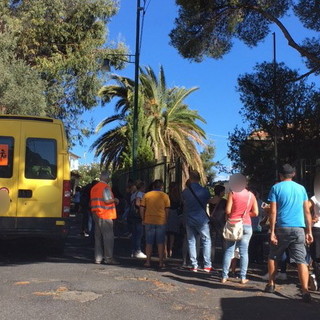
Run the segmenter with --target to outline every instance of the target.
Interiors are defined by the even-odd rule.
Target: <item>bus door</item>
[[[3,122],[0,129],[0,218],[0,229],[14,229],[16,225],[17,207],[17,187],[19,183],[19,161],[20,143],[19,128],[16,128],[15,133],[12,133],[13,130],[9,130],[11,124],[9,122]],[[10,132],[10,134],[6,133]]]
[[[20,177],[18,200],[18,217],[39,218],[52,218],[61,215],[62,191],[61,193],[60,179],[58,179],[58,144],[60,143],[57,138],[54,130],[56,126],[48,123],[39,123],[35,126],[31,123],[22,123],[22,137],[21,150],[23,150],[23,164],[20,168]]]

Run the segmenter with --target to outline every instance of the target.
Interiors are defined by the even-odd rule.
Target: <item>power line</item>
[[[146,8],[145,10],[146,12],[151,2],[151,0],[149,0],[147,5],[145,5]],[[144,4],[146,4],[146,0],[144,0]]]
[[[144,3],[142,7],[141,6],[142,11],[141,28],[140,32],[140,36],[139,51],[141,51],[142,41],[143,34],[144,28],[144,21],[145,15],[147,11],[150,4],[151,0],[146,4],[146,0],[144,0]]]

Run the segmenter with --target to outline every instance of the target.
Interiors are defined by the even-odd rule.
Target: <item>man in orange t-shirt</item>
[[[163,258],[164,260],[164,249],[166,230],[166,226],[168,214],[170,206],[170,200],[168,195],[162,191],[163,189],[163,180],[155,180],[153,184],[153,190],[149,192],[144,195],[141,201],[140,208],[140,212],[143,222],[145,226],[146,238],[146,251],[147,259],[145,265],[146,267],[150,267],[151,260],[152,248],[155,241],[158,247],[159,261],[159,267],[162,268],[164,267]]]

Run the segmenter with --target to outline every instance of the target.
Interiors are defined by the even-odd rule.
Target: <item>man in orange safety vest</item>
[[[114,239],[113,226],[113,220],[117,218],[116,210],[116,206],[119,202],[118,198],[114,198],[111,188],[108,183],[109,179],[109,172],[103,171],[100,176],[100,182],[93,186],[90,193],[90,202],[92,215],[95,223],[95,263],[100,265],[103,261],[106,264],[116,264],[113,258]]]

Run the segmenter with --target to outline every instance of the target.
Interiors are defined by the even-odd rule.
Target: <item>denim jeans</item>
[[[193,268],[198,268],[197,254],[196,245],[196,237],[199,233],[203,250],[204,268],[211,268],[211,241],[209,224],[206,223],[201,225],[186,225],[187,237],[189,252],[190,260]]]
[[[246,279],[246,275],[248,266],[248,250],[250,239],[252,235],[252,229],[251,225],[243,225],[243,236],[241,240],[237,241],[226,241],[226,247],[223,259],[223,263],[222,278],[228,278],[229,270],[232,258],[234,257],[234,253],[236,246],[239,247],[240,255],[240,279]]]
[[[214,227],[216,226],[210,225],[210,229],[211,241],[212,244],[211,249],[211,259],[212,263],[214,263],[215,255],[217,246],[220,245],[222,246],[222,253],[224,253],[225,249],[225,240],[223,237],[223,229],[219,228]]]
[[[145,226],[145,230],[146,244],[149,245],[153,245],[155,242],[157,245],[161,244],[165,244],[166,229],[166,225],[162,225],[146,224]]]
[[[143,227],[142,222],[136,221],[135,220],[132,224],[132,235],[131,239],[132,245],[132,253],[135,253],[141,251],[141,242],[143,234]]]

